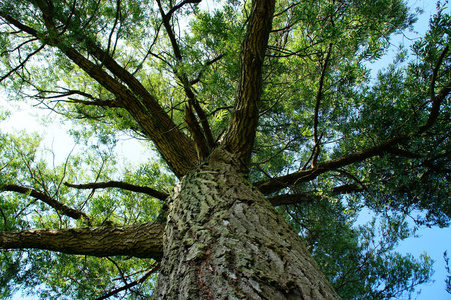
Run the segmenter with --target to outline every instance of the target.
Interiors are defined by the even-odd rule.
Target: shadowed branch
[[[89,221],[88,216],[84,213],[78,210],[76,210],[63,204],[55,199],[40,191],[25,187],[17,185],[12,184],[8,184],[3,186],[0,190],[6,191],[17,192],[26,195],[28,195],[42,201],[64,215],[68,216],[74,219],[81,219],[82,217]]]
[[[118,188],[135,192],[142,193],[149,195],[163,201],[170,195],[145,186],[134,185],[129,183],[117,181],[109,181],[107,182],[99,182],[83,184],[72,184],[65,182],[64,184],[69,187],[73,188],[82,189],[87,189],[110,188]]]
[[[164,226],[156,223],[148,223],[141,225],[136,225],[120,227],[100,227],[68,229],[32,229],[20,231],[12,231],[0,232],[0,249],[20,249],[29,248],[54,251],[71,254],[87,255],[101,257],[120,255],[124,255],[145,258],[152,258],[158,260],[162,257],[162,246]]]

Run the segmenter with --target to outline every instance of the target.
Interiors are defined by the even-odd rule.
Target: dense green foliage
[[[278,1],[264,68],[262,100],[249,180],[258,182],[319,166],[323,163],[390,142],[380,153],[350,162],[307,180],[299,179],[291,186],[267,195],[274,198],[285,193],[298,198],[294,204],[277,206],[279,211],[305,239],[315,259],[343,299],[391,299],[412,293],[417,285],[429,281],[432,273],[432,260],[426,255],[416,258],[394,252],[398,243],[416,232],[408,218],[414,219],[415,226],[449,226],[451,214],[450,195],[451,154],[450,131],[451,104],[449,97],[439,94],[450,87],[451,58],[447,49],[450,45],[451,18],[440,4],[425,37],[416,41],[410,50],[402,49],[392,64],[372,79],[367,64],[381,58],[389,47],[391,35],[410,29],[417,19],[405,2],[398,0],[356,1]],[[207,117],[214,140],[220,140],[230,119],[240,75],[240,48],[245,33],[249,2],[231,1],[212,2],[185,1],[183,7],[172,1],[56,1],[12,0],[0,3],[0,81],[7,98],[26,101],[51,110],[73,123],[72,134],[78,146],[63,164],[52,163],[52,150],[36,135],[0,132],[0,191],[6,186],[17,185],[46,194],[64,205],[82,211],[87,218],[74,219],[35,197],[9,190],[0,193],[0,231],[21,230],[32,228],[68,228],[90,226],[119,226],[139,224],[156,220],[163,202],[150,196],[121,189],[74,189],[64,184],[117,180],[169,193],[177,180],[158,153],[141,165],[118,169],[114,149],[118,140],[126,135],[144,140],[146,147],[157,150],[141,126],[120,103],[121,99],[103,84],[95,80],[63,52],[72,48],[114,77],[92,48],[97,44],[145,87],[184,133],[191,134],[185,123],[186,87],[188,82]],[[93,299],[140,278],[153,267],[149,260],[125,257],[99,258],[25,249],[0,252],[0,298],[6,298],[19,289],[37,293],[44,299]],[[152,294],[154,282],[152,278],[121,293],[132,299],[143,299]],[[51,3],[55,30],[49,30],[40,8],[42,2]],[[373,211],[377,218],[362,226],[356,220],[363,209]],[[161,9],[171,16],[172,33],[165,30]],[[15,24],[12,19],[36,31],[36,36]],[[178,46],[171,45],[173,32]]]

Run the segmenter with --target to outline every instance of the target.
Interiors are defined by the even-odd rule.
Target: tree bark
[[[211,160],[185,176],[169,199],[169,211],[165,230],[163,256],[156,294],[157,299],[340,299],[319,270],[301,239],[275,210],[258,189],[252,186],[238,170],[240,165],[229,152],[217,148]]]
[[[114,227],[79,228],[75,229],[62,229],[58,230],[50,229],[32,229],[21,231],[10,231],[0,232],[0,249],[20,249],[31,248],[55,251],[70,254],[88,255],[102,257],[108,256],[123,255],[145,258],[153,258],[157,260],[161,259],[162,253],[162,242],[163,226],[156,223],[150,223],[138,226]]]
[[[252,2],[252,10],[250,16],[246,37],[243,42],[241,56],[241,73],[237,96],[232,116],[224,140],[224,145],[227,150],[235,155],[241,164],[240,168],[244,170],[248,167],[254,142],[258,120],[258,105],[260,101],[262,89],[262,78],[265,53],[272,25],[273,16],[275,7],[275,0],[261,0]]]

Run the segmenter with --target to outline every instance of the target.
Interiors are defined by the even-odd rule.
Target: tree
[[[15,0],[0,3],[1,80],[10,97],[29,98],[75,122],[72,133],[86,150],[67,159],[62,165],[49,167],[37,150],[39,137],[1,134],[0,248],[21,250],[2,252],[2,294],[7,297],[18,286],[41,286],[42,297],[105,298],[123,292],[132,298],[183,299],[339,299],[387,299],[408,292],[431,276],[431,260],[426,256],[419,259],[392,253],[398,241],[412,234],[405,219],[411,218],[419,225],[447,226],[451,212],[449,202],[450,157],[450,71],[449,34],[451,20],[440,3],[426,36],[412,46],[415,59],[406,64],[406,51],[400,51],[396,61],[372,83],[365,63],[380,58],[389,45],[390,35],[410,28],[416,19],[402,0],[354,1],[227,1],[212,4],[214,11],[203,10],[201,0],[163,1],[90,1]],[[121,131],[145,140],[160,158],[116,178],[112,149]],[[352,226],[361,208],[369,208],[384,218],[361,227]]]

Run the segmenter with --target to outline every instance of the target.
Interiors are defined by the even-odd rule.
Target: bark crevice
[[[316,265],[301,239],[263,196],[234,165],[219,159],[205,164],[198,169],[187,174],[169,199],[169,209],[164,238],[164,252],[161,271],[156,294],[158,299],[339,299]],[[221,157],[223,150],[214,157]]]

